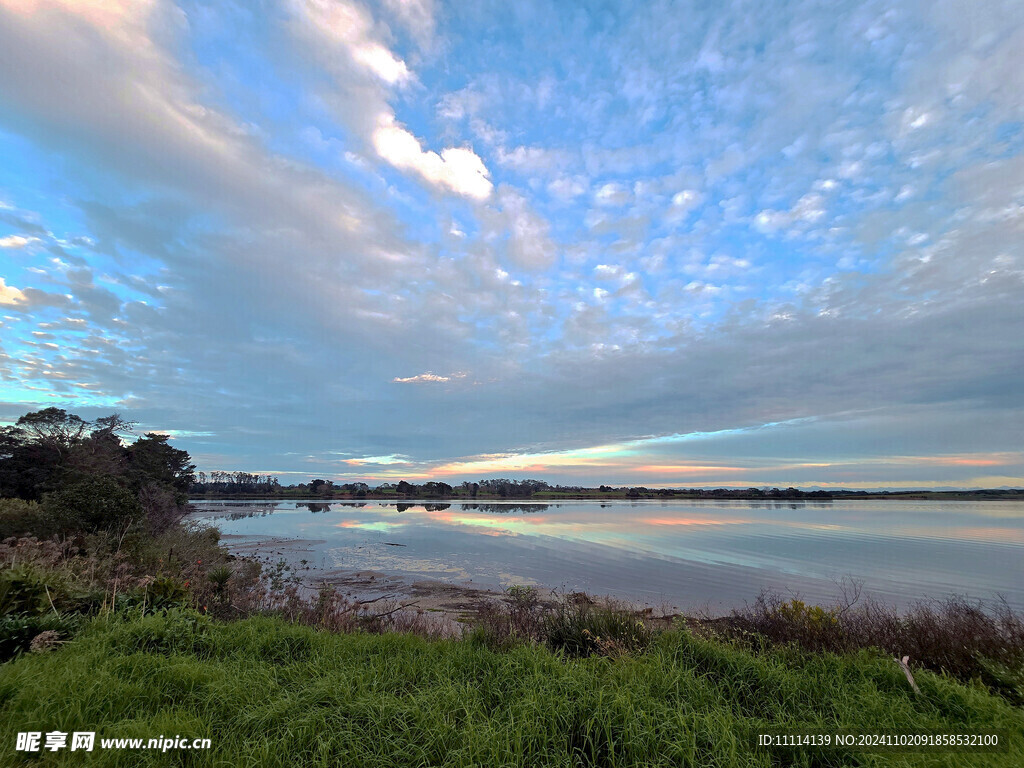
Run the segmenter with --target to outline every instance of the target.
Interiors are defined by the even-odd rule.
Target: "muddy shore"
[[[259,561],[265,568],[273,568],[283,561],[286,565],[288,575],[298,580],[302,587],[312,592],[326,583],[353,600],[368,601],[386,601],[410,610],[420,610],[454,621],[463,620],[475,614],[481,605],[506,598],[505,591],[437,580],[410,577],[374,570],[349,570],[316,566],[316,548],[324,540],[281,537],[256,538],[226,534],[221,536],[221,543],[235,556]],[[631,608],[655,623],[670,623],[679,613],[671,606],[654,606],[617,600],[615,604]],[[553,602],[566,596],[554,589],[536,586],[541,602]],[[595,597],[574,593],[574,599],[595,600]]]

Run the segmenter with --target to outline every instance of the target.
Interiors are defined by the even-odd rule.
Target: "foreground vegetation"
[[[1024,621],[1004,606],[993,609],[954,599],[901,614],[851,595],[841,605],[820,607],[767,596],[732,616],[702,622],[680,617],[668,622],[576,594],[545,601],[531,588],[516,588],[456,623],[398,603],[344,596],[326,585],[315,591],[301,584],[284,563],[272,568],[232,556],[219,544],[217,531],[185,524],[185,490],[194,478],[189,456],[153,433],[130,443],[119,435],[129,426],[115,416],[91,422],[48,408],[0,433],[0,523],[0,765],[35,764],[66,765],[321,766],[999,765],[1024,765]],[[867,751],[857,746],[758,746],[758,733],[1000,734],[1003,752],[974,753],[944,749],[920,752]],[[210,750],[102,749],[84,757],[69,750],[17,751],[17,733],[94,731],[103,738],[210,738]],[[905,671],[892,656],[911,655]]]
[[[211,738],[209,751],[100,750],[88,757],[94,765],[344,766],[519,766],[1020,765],[1024,760],[1024,712],[985,690],[926,672],[916,675],[921,694],[913,694],[899,668],[887,657],[865,651],[850,655],[810,654],[790,648],[755,651],[677,630],[658,634],[642,654],[573,658],[539,645],[520,644],[496,651],[477,634],[461,640],[430,640],[406,634],[333,634],[263,616],[223,625],[189,611],[173,610],[156,616],[98,619],[58,653],[28,655],[0,669],[3,764],[16,764],[15,732],[26,730],[94,730],[104,737],[182,736]],[[853,733],[1002,732],[1010,741],[1003,753],[975,754],[949,751],[878,753],[853,748],[757,747],[757,734],[781,729]],[[65,751],[45,754],[45,764],[82,765],[82,756]]]

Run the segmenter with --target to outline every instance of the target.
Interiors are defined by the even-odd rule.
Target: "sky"
[[[168,435],[202,468],[270,473],[287,483],[320,476],[343,483],[533,477],[570,485],[874,487],[996,487],[1024,485],[1024,12],[1020,0],[889,2],[486,2],[311,0],[0,0],[0,423],[49,405],[92,418],[113,412]]]

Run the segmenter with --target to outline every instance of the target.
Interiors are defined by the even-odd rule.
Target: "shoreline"
[[[312,595],[325,583],[333,587],[342,595],[353,600],[391,602],[400,604],[403,610],[418,610],[460,623],[484,605],[505,600],[508,592],[490,587],[455,583],[436,579],[406,576],[374,569],[353,570],[337,568],[321,568],[313,565],[314,545],[325,543],[323,539],[300,539],[285,537],[257,537],[222,533],[220,542],[234,557],[258,562],[265,568],[273,568],[283,560],[302,590]],[[693,616],[670,608],[666,603],[658,608],[642,601],[573,592],[562,593],[546,585],[529,585],[537,591],[542,603],[554,604],[559,596],[594,602],[613,602],[655,623],[669,623],[677,617],[698,620]],[[699,620],[716,621],[725,616],[701,616]]]
[[[479,495],[475,497],[455,495],[423,497],[371,492],[362,495],[343,493],[326,496],[314,496],[309,494],[211,493],[190,496],[189,503],[212,501],[267,501],[324,503],[337,502],[387,502],[417,504],[444,503],[555,503],[562,501],[593,501],[598,502],[629,501],[755,501],[785,503],[800,502],[823,502],[857,500],[934,501],[1024,501],[1024,489],[986,489],[955,491],[857,491],[843,490],[816,492],[802,492],[798,495],[773,495],[769,493],[759,494],[730,489],[710,490],[698,493],[670,490],[664,493],[649,489],[636,495],[588,493],[545,494],[541,492],[528,497]]]

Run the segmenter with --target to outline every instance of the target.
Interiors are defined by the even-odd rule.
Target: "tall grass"
[[[785,600],[773,593],[762,593],[754,603],[714,625],[728,637],[768,640],[777,644],[793,644],[807,651],[849,652],[865,648],[877,648],[894,657],[909,655],[916,666],[953,675],[964,681],[978,679],[1017,704],[1024,705],[1024,619],[1002,602],[989,606],[955,596],[939,601],[919,602],[902,612],[875,600],[846,599],[831,607],[810,606],[797,599]]]
[[[887,657],[866,651],[840,656],[782,648],[753,653],[741,646],[674,631],[654,637],[644,654],[572,658],[536,644],[519,644],[499,652],[477,639],[430,640],[407,634],[333,634],[263,616],[222,625],[192,612],[176,610],[140,619],[100,618],[57,652],[26,655],[0,668],[0,765],[31,761],[13,751],[16,731],[96,730],[99,737],[209,736],[213,749],[193,752],[97,751],[87,756],[66,751],[40,755],[39,764],[117,766],[669,766],[873,765],[1012,766],[1024,764],[1024,711],[985,691],[927,671],[916,675],[921,695],[912,694],[899,668]],[[1012,740],[1003,754],[975,754],[948,752],[876,754],[851,749],[757,748],[757,733],[780,728],[877,733],[1003,731]]]

